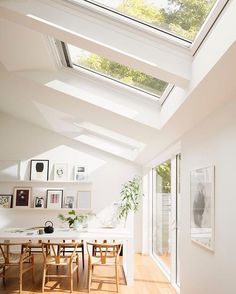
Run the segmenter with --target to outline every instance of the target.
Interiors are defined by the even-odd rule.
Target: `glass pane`
[[[153,214],[155,215],[154,219],[153,230],[153,251],[154,255],[158,256],[165,266],[170,272],[171,258],[171,246],[170,242],[171,230],[170,224],[171,218],[171,162],[172,161],[168,160],[155,168],[156,180],[156,185],[154,193],[153,204]]]
[[[177,176],[176,174],[177,180],[177,193],[176,197],[177,197],[176,201],[177,205],[176,210],[176,221],[177,225],[176,238],[176,261],[176,283],[180,288],[180,250],[180,232],[179,225],[180,201],[181,185],[180,181],[181,173],[180,175],[181,169],[181,154],[179,154],[176,156],[177,166]]]
[[[89,2],[93,2],[115,10],[123,14],[149,24],[155,27],[188,40],[192,42],[203,24],[216,1],[217,0],[112,0],[114,1],[106,0],[97,0],[95,1],[86,1]]]
[[[166,89],[168,85],[168,83],[131,68],[125,66],[113,61],[107,59],[90,52],[68,44],[68,49],[71,59],[71,60],[74,65],[81,66],[116,80],[125,84],[159,97],[160,98]]]

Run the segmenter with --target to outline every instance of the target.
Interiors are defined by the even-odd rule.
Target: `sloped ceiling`
[[[169,116],[165,124],[158,123],[151,125],[140,117],[136,119],[115,109],[102,107],[97,104],[53,87],[48,87],[43,81],[46,71],[55,74],[63,74],[63,69],[58,68],[56,60],[49,45],[48,37],[27,27],[8,21],[3,16],[0,22],[0,60],[1,64],[0,71],[0,111],[5,112],[24,120],[55,132],[75,140],[81,133],[81,129],[77,126],[82,123],[88,123],[103,129],[130,139],[136,142],[138,147],[131,152],[113,154],[135,162],[135,163],[143,165],[152,159],[166,148],[180,139],[182,135],[217,108],[228,100],[234,98],[236,90],[234,79],[234,73],[236,66],[236,61],[234,57],[236,52],[236,42],[231,43],[228,48],[202,79],[194,88],[182,90],[183,98],[175,110],[175,106],[181,95],[173,98],[172,103],[169,97],[165,107],[169,107],[174,114]],[[155,120],[155,111],[157,119],[160,119],[162,111],[158,105],[150,104],[153,111],[149,113]],[[135,104],[138,100],[133,99],[134,106],[129,108],[131,114],[135,109]],[[95,86],[91,80],[91,92]],[[90,92],[88,87],[87,96],[90,97]],[[109,95],[112,99],[112,90]],[[100,87],[96,85],[99,93]],[[112,153],[112,150],[105,150]],[[37,72],[37,80],[35,73]],[[145,108],[141,108],[146,112]]]

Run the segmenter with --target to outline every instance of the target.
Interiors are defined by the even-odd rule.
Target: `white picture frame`
[[[74,175],[73,177],[74,181],[87,181],[87,168],[85,166],[79,165],[75,165],[74,168]]]
[[[90,211],[91,207],[91,191],[89,190],[85,190],[81,191],[78,191],[77,194],[77,208],[79,209],[83,209],[87,210],[88,208]]]
[[[75,209],[76,207],[76,197],[73,195],[68,195],[64,197],[64,203],[63,207],[69,209]]]
[[[62,208],[63,200],[63,190],[61,189],[48,189],[47,191],[46,208],[53,209],[58,209]]]
[[[68,181],[68,164],[66,163],[55,163],[54,166],[54,181]]]
[[[45,201],[44,197],[38,197],[36,196],[34,200],[34,208],[41,209],[45,207]]]
[[[215,173],[215,169],[214,166],[208,166],[206,167],[199,168],[191,171],[190,176],[190,188],[191,222],[191,226],[190,230],[191,240],[209,250],[214,251],[214,231],[215,205],[214,192],[215,181],[214,177]]]
[[[30,208],[31,199],[32,189],[31,187],[16,187],[14,188],[13,199],[13,208],[22,209],[26,208]]]

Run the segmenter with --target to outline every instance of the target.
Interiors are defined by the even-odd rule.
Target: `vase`
[[[87,231],[88,229],[88,223],[86,222],[75,222],[73,225],[73,229],[79,231]]]

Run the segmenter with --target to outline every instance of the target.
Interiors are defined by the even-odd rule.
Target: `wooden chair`
[[[115,275],[116,287],[118,293],[119,291],[119,257],[122,245],[121,243],[106,243],[108,242],[102,243],[98,243],[97,241],[95,242],[87,242],[88,262],[88,291],[90,292],[93,268],[96,266],[113,266],[115,269]],[[96,248],[96,252],[94,255],[94,248]]]
[[[84,260],[85,260],[84,248],[84,244],[83,240],[79,241],[72,240],[72,242],[76,242],[77,243],[77,247],[76,252],[77,253],[81,254],[82,260],[82,264],[84,270],[84,264],[85,264]],[[66,248],[64,251],[64,255],[68,253],[71,253],[71,249],[70,248]],[[63,242],[66,242],[64,239]]]
[[[29,240],[27,244],[29,251],[30,254],[42,254],[42,240],[38,240],[38,242],[35,242],[35,243],[30,240]],[[24,243],[22,246],[22,251],[24,248]]]
[[[18,267],[19,269],[17,277],[19,277],[19,290],[20,294],[22,292],[22,288],[23,274],[29,271],[30,270],[32,270],[32,278],[34,283],[34,260],[33,255],[30,255],[28,244],[29,243],[8,243],[4,242],[6,243],[0,243],[0,266],[2,269],[1,277],[2,275],[4,285],[6,285],[6,269],[10,269],[12,267]]]
[[[42,250],[44,262],[43,269],[42,292],[44,292],[45,284],[45,279],[50,280],[48,279],[53,277],[66,278],[64,277],[70,278],[70,292],[73,293],[73,275],[76,270],[77,272],[77,283],[79,280],[79,258],[76,252],[78,244],[76,242],[64,243],[46,243],[42,242]],[[62,274],[58,271],[59,267],[63,267],[67,266],[68,270],[68,274]],[[56,267],[56,274],[49,274],[49,267]],[[72,251],[69,255],[66,255],[64,253],[67,247]]]
[[[96,244],[99,243],[107,243],[107,240],[102,240],[102,242],[97,240],[94,240],[93,244],[94,242],[94,245],[92,251],[92,255],[95,256],[100,252],[99,248],[96,247]],[[112,240],[113,243],[115,243],[115,240]]]
[[[6,286],[5,277],[5,272],[6,270],[4,266],[2,265],[0,265],[0,278],[4,279],[3,280],[3,285]]]

